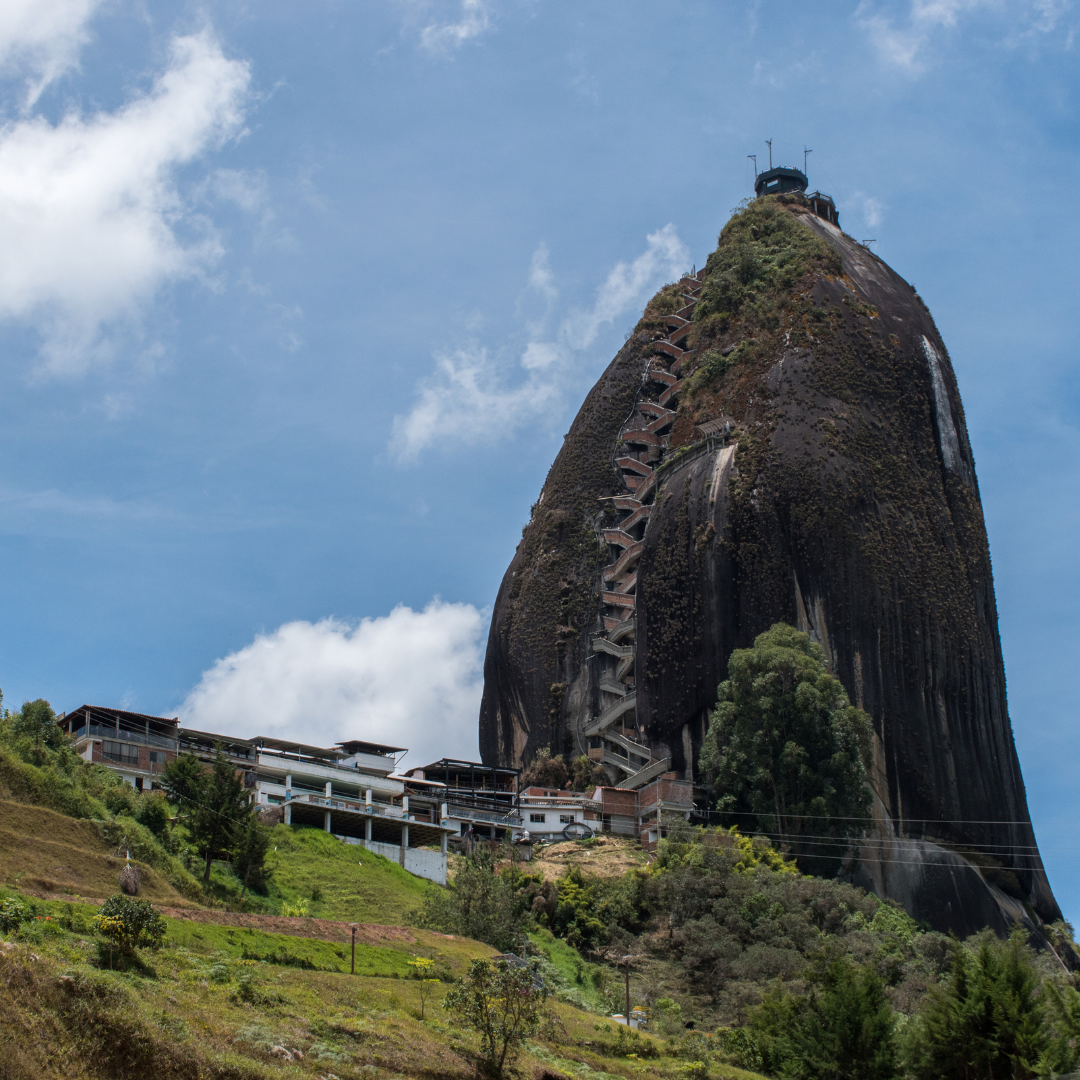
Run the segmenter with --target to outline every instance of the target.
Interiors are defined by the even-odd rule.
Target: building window
[[[565,825],[573,823],[575,819],[572,814],[560,814],[560,823]]]
[[[149,750],[149,759],[151,763],[161,764],[165,764],[167,760],[166,752],[161,750]]]
[[[546,815],[541,813],[530,813],[530,823],[537,823],[542,824],[546,822]]]
[[[133,765],[138,765],[138,746],[132,744],[107,740],[102,742],[102,756],[104,760]]]

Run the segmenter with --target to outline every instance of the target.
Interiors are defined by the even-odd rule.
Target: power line
[[[1037,824],[1043,827],[1067,827],[1080,828],[1080,822],[1034,822],[1030,820],[985,819],[928,819],[903,816],[896,819],[899,823],[922,824],[963,824],[986,825],[1021,825],[1033,827]],[[864,816],[785,814],[784,817],[791,820],[826,820],[868,822],[879,822],[879,818]],[[705,810],[695,809],[694,814],[699,815],[726,817],[733,816],[768,817],[770,812],[715,810]]]

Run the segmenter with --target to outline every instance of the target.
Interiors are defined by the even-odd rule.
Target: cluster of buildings
[[[447,846],[485,840],[521,843],[527,859],[533,842],[586,838],[601,832],[636,838],[649,850],[654,849],[672,815],[687,817],[693,809],[693,784],[668,771],[637,789],[600,786],[587,793],[536,787],[520,788],[520,771],[447,758],[401,773],[396,767],[407,749],[354,739],[325,748],[265,736],[243,739],[182,727],[178,720],[107,708],[84,705],[58,719],[83,759],[103,764],[141,792],[159,788],[164,767],[178,755],[188,753],[210,763],[220,751],[237,770],[266,820],[321,828],[346,843],[357,844],[393,860],[416,875],[445,884]]]

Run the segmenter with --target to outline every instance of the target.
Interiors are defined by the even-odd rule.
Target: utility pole
[[[769,148],[769,166],[770,172],[773,168],[772,159],[772,144],[773,140],[771,139],[765,140]]]
[[[349,927],[351,931],[351,936],[352,940],[351,947],[351,963],[350,974],[355,975],[355,941],[357,929],[359,924],[351,923]]]
[[[627,1028],[630,1026],[630,1000],[629,977],[629,972],[631,956],[626,954],[623,958],[625,969],[625,1016]]]

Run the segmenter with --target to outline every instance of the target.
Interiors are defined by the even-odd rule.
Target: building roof
[[[210,733],[191,728],[182,727],[177,730],[180,738],[184,737],[202,739],[215,743],[219,742],[226,745],[237,745],[254,746],[253,740],[216,733]]]
[[[304,744],[294,740],[290,740],[260,735],[253,737],[250,741],[254,746],[278,751],[284,754],[296,754],[311,757],[318,757],[332,759],[337,759],[347,756],[343,751],[337,748],[327,748]]]
[[[171,718],[133,712],[111,707],[106,707],[84,704],[64,715],[59,719],[66,719],[80,713],[96,714],[103,718],[107,717],[112,720],[118,717],[133,723],[137,722],[145,724],[146,721],[174,726],[178,726],[178,717]]]
[[[365,753],[386,756],[390,756],[396,753],[406,751],[408,748],[379,744],[362,740],[348,740],[335,745],[347,756],[357,753]]]
[[[521,770],[508,767],[490,766],[480,762],[445,758],[419,768],[423,771],[449,768],[454,769],[472,769],[516,775],[520,774]]]

